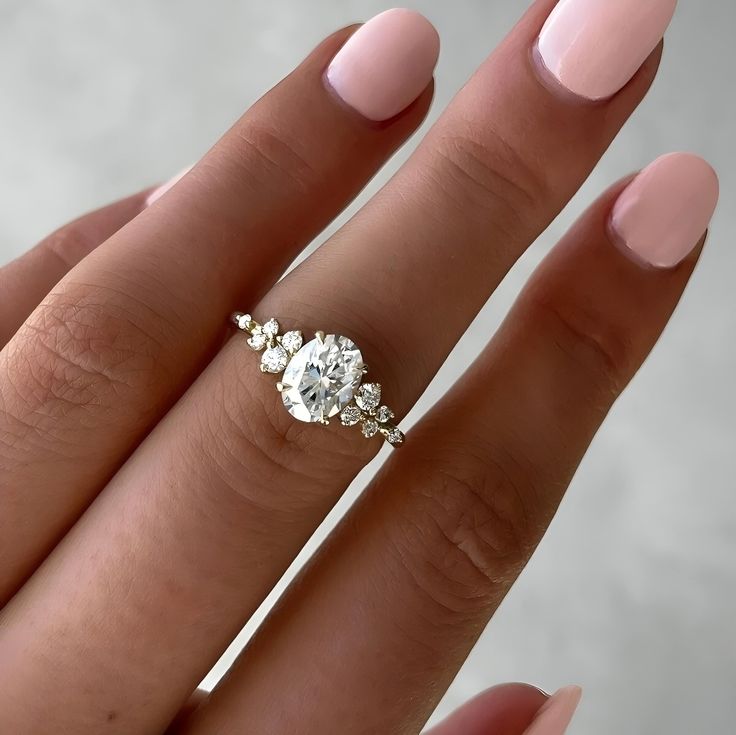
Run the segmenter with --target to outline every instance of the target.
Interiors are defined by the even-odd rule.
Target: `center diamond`
[[[350,402],[363,377],[364,367],[362,356],[355,343],[345,337],[337,335],[318,337],[307,343],[292,357],[284,371],[282,397],[285,407],[296,419],[306,422],[324,421],[340,412],[344,406]]]

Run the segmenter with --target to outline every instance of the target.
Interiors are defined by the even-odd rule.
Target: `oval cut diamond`
[[[363,359],[360,351],[352,340],[338,335],[327,335],[322,338],[316,338],[305,344],[290,360],[284,371],[282,397],[285,407],[296,419],[306,422],[316,422],[325,420],[339,413],[344,406],[350,402],[363,376]]]

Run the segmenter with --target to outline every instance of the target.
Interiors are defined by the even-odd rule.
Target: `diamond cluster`
[[[404,435],[393,422],[394,412],[381,402],[381,386],[377,383],[360,383],[367,370],[360,351],[350,339],[339,335],[327,335],[318,331],[313,339],[305,344],[301,331],[288,331],[280,335],[280,325],[273,317],[261,325],[248,314],[237,313],[232,316],[234,324],[249,335],[247,342],[254,351],[261,352],[260,370],[265,373],[276,374],[283,372],[282,381],[276,384],[286,408],[299,421],[328,424],[330,418],[338,414],[344,426],[359,426],[366,439],[379,434],[394,447],[404,442]]]
[[[289,331],[282,335],[278,335],[280,327],[276,319],[272,318],[262,325],[256,323],[248,313],[236,316],[235,321],[238,328],[251,334],[246,343],[255,351],[263,351],[261,358],[261,371],[266,373],[277,374],[284,370],[292,356],[302,347],[303,339],[301,331]]]
[[[366,383],[361,385],[353,403],[345,407],[340,414],[341,423],[345,426],[352,426],[360,424],[363,435],[368,439],[380,432],[390,444],[395,445],[403,443],[404,434],[395,426],[391,422],[394,417],[393,411],[387,406],[381,404],[381,386],[377,383]]]

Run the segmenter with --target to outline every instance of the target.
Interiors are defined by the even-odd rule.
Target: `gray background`
[[[734,30],[736,7],[730,0],[681,0],[656,86],[573,203],[523,259],[480,316],[422,403],[425,408],[474,356],[533,267],[585,204],[608,183],[669,149],[691,149],[711,159],[722,177],[722,201],[703,262],[672,324],[636,382],[619,403],[593,445],[548,536],[443,702],[442,713],[493,682],[520,679],[551,688],[577,681],[587,692],[572,733],[732,733],[735,718],[736,646],[732,625],[736,616],[736,501],[734,497],[736,414],[733,271],[736,264],[735,163],[732,132],[736,115]],[[245,107],[289,70],[324,35],[347,22],[365,19],[386,7],[378,2],[211,0],[101,2],[97,0],[0,0],[0,260],[7,260],[74,215],[173,174],[199,156]],[[433,118],[527,5],[519,0],[427,0],[413,4],[437,25],[443,40]],[[211,685],[253,627],[249,626],[206,683]],[[379,178],[380,182],[406,154],[405,150]]]

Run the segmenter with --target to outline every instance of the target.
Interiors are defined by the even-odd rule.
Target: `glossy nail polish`
[[[540,62],[564,88],[577,96],[591,100],[599,100],[611,97],[627,84],[661,40],[673,16],[677,0],[560,0],[551,13],[537,41],[537,55]]]
[[[569,686],[559,690],[542,706],[524,735],[564,735],[578,707],[582,694],[582,689],[577,686]]]
[[[381,121],[392,118],[411,104],[430,83],[439,54],[439,37],[433,26],[423,15],[411,10],[396,8],[377,15],[357,30],[347,41],[331,62],[326,73],[327,83],[345,103],[370,120]]]
[[[698,156],[686,153],[673,153],[659,158],[638,174],[620,195],[613,208],[610,222],[614,238],[624,251],[639,263],[659,268],[670,268],[676,266],[693,250],[704,234],[714,213],[719,198],[719,183],[716,173],[708,163]]]

